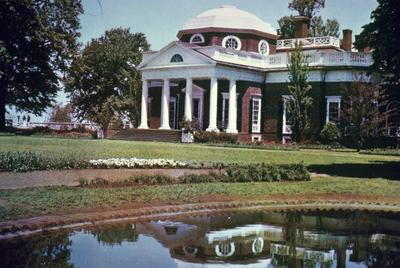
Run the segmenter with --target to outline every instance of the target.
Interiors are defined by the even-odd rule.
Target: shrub
[[[321,142],[325,144],[338,143],[341,139],[341,132],[337,125],[335,123],[329,122],[328,123],[327,122],[322,130],[321,129],[320,136]]]
[[[259,164],[252,164],[244,166],[234,165],[229,166],[226,168],[226,172],[229,179],[238,182],[261,181],[279,181],[283,180],[288,181],[299,181],[310,180],[310,175],[303,163],[299,164],[276,165],[266,164],[263,163]]]
[[[88,167],[88,162],[81,157],[74,155],[52,154],[53,155],[31,152],[0,152],[0,172],[25,172],[37,170],[67,169],[76,168],[84,168]]]
[[[196,132],[194,136],[195,142],[204,143],[221,143],[236,144],[238,141],[238,135],[236,134],[231,134],[222,132],[218,132],[210,131],[212,132],[204,131],[198,131],[200,132]]]

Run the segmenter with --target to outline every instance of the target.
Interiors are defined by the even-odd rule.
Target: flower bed
[[[153,159],[131,158],[108,158],[110,159],[105,159],[89,160],[88,162],[91,167],[100,168],[172,168],[189,167],[189,164],[187,162],[179,161],[171,159]]]

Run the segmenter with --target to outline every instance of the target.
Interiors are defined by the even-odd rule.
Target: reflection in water
[[[400,267],[400,214],[377,214],[358,212],[323,213],[319,212],[297,213],[248,212],[209,216],[194,216],[182,218],[177,221],[157,221],[142,223],[122,223],[110,225],[95,226],[72,232],[62,231],[0,242],[0,267],[181,267],[219,267],[223,266],[246,267]]]

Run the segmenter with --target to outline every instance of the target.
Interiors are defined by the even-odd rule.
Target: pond
[[[248,212],[224,213],[200,216],[180,216],[170,220],[139,222],[124,222],[90,226],[76,230],[63,230],[38,234],[27,237],[4,240],[0,240],[0,267],[177,267],[288,267],[400,267],[400,215],[392,213],[376,213],[356,211],[324,212],[319,211],[301,212],[283,212],[249,211]]]

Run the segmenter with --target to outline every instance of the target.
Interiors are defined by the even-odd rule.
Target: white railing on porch
[[[289,60],[288,53],[278,53],[273,55],[265,56],[255,53],[240,51],[234,51],[219,47],[206,47],[198,49],[198,50],[203,53],[214,59],[214,60],[234,64],[250,66],[265,69],[273,69],[286,68]],[[343,66],[366,67],[372,65],[373,61],[371,53],[338,51],[334,52],[323,52],[307,51],[303,53],[306,55],[308,64],[312,67],[321,66]]]
[[[277,40],[277,44],[276,48],[277,50],[286,49],[291,49],[295,48],[295,44],[297,43],[301,44],[304,48],[310,48],[331,47],[340,48],[340,39],[336,37],[329,36],[326,36],[322,37],[311,37],[305,38],[289,39],[285,39]]]

